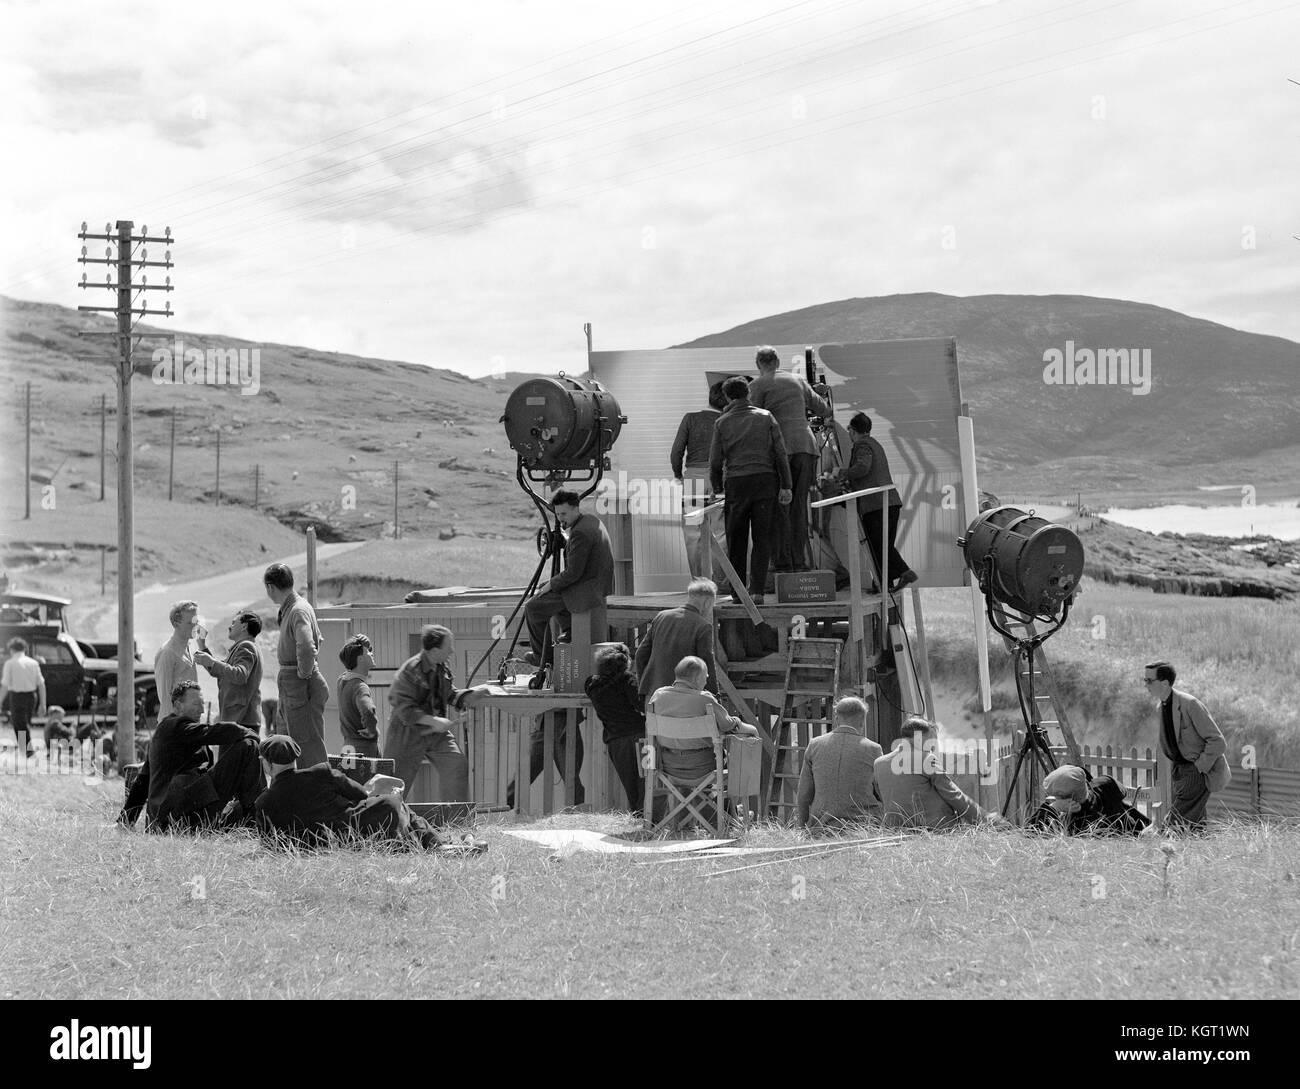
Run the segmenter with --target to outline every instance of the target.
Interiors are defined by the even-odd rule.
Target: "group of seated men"
[[[887,754],[864,734],[868,709],[862,700],[849,696],[836,703],[834,729],[811,741],[804,754],[797,795],[797,824],[812,831],[829,831],[866,820],[878,821],[886,827],[940,830],[981,823],[1004,828],[1011,827],[1003,817],[980,807],[942,770],[936,756],[938,737],[934,724],[920,716],[908,716],[893,750]],[[1148,819],[1124,800],[1123,790],[1110,775],[1092,776],[1078,765],[1064,765],[1049,773],[1042,786],[1045,799],[1026,824],[1030,830],[1071,834],[1138,834],[1150,824]]]
[[[288,735],[274,735],[259,742],[257,732],[233,722],[201,723],[204,705],[197,682],[181,681],[171,691],[171,712],[159,721],[149,745],[147,758],[130,786],[118,822],[132,828],[143,811],[148,830],[161,832],[254,827],[272,842],[309,847],[351,838],[458,853],[480,853],[487,846],[480,840],[435,829],[403,803],[399,794],[369,790],[325,762],[300,769],[301,746]],[[219,746],[220,756],[214,761],[207,746]]]

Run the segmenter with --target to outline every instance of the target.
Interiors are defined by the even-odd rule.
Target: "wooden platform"
[[[847,589],[838,592],[834,602],[777,603],[774,595],[765,595],[765,603],[758,606],[766,622],[788,626],[795,616],[800,615],[808,619],[848,620],[850,610],[850,595]],[[612,625],[616,617],[621,621],[636,624],[651,620],[662,610],[684,606],[686,602],[686,593],[657,593],[659,594],[615,595],[607,598],[607,614]],[[749,617],[743,606],[732,602],[730,596],[720,595],[713,611],[717,620],[745,620]],[[862,594],[861,600],[864,611],[871,612],[879,609],[881,601],[879,594]]]

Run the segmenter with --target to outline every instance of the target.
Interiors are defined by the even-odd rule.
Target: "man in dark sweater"
[[[130,828],[144,809],[147,829],[160,832],[173,828],[187,829],[238,824],[252,817],[253,806],[264,785],[257,753],[257,734],[233,722],[205,724],[198,721],[204,707],[198,684],[192,681],[177,683],[171,694],[172,712],[159,722],[150,741],[147,757],[128,795],[118,821]],[[213,764],[207,745],[221,745],[221,757]]]
[[[397,794],[373,795],[339,770],[322,763],[302,770],[296,767],[302,749],[287,735],[276,735],[260,743],[259,752],[270,784],[255,802],[256,824],[264,837],[277,844],[313,848],[351,837],[385,842],[397,847],[445,848],[461,853],[483,853],[487,844],[468,835],[460,838],[435,829],[408,809]]]
[[[710,458],[711,483],[715,492],[724,493],[728,557],[740,580],[748,579],[749,591],[756,604],[762,604],[773,538],[774,507],[791,503],[792,485],[789,461],[779,425],[769,412],[754,407],[748,400],[748,383],[741,377],[732,377],[723,384],[729,407],[716,422]],[[733,587],[733,596],[739,601],[738,588]],[[753,549],[749,557],[751,534]]]
[[[901,589],[916,581],[918,577],[895,548],[902,499],[893,484],[887,457],[880,443],[871,435],[872,419],[860,411],[850,420],[849,429],[853,444],[849,466],[843,472],[843,477],[851,492],[890,485],[890,491],[857,498],[857,507],[869,548],[876,565],[876,576],[879,581],[882,561],[881,550],[882,534],[887,534],[886,542],[889,590]]]
[[[1125,802],[1122,788],[1110,775],[1101,775],[1094,778],[1081,766],[1065,764],[1048,774],[1043,781],[1044,801],[1027,821],[1026,828],[1033,831],[1062,832],[1068,835],[1089,834],[1107,835],[1140,834],[1151,823],[1144,815]]]
[[[349,746],[357,755],[365,757],[379,757],[377,709],[367,679],[374,664],[373,645],[368,637],[362,634],[351,637],[340,650],[339,659],[346,669],[337,680],[337,696],[340,728],[345,747]]]
[[[640,764],[640,744],[645,735],[644,697],[638,692],[635,676],[631,673],[631,658],[626,644],[618,644],[600,651],[594,662],[595,674],[587,678],[584,690],[601,722],[608,755],[628,798],[630,810],[635,817],[642,817],[644,786]]]

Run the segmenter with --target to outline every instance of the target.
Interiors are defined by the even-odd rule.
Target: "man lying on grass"
[[[133,827],[142,809],[146,812],[146,828],[159,832],[174,828],[187,830],[238,825],[251,821],[254,803],[265,786],[257,756],[257,734],[233,722],[199,723],[204,704],[197,682],[188,680],[177,683],[171,693],[171,712],[158,723],[150,742],[147,757],[126,799],[118,822],[126,827]],[[214,765],[206,746],[219,745],[222,753]]]
[[[457,837],[432,827],[403,804],[399,793],[374,793],[325,763],[298,770],[296,762],[302,754],[299,745],[288,735],[276,735],[262,742],[258,749],[270,784],[255,803],[258,830],[272,845],[311,848],[357,839],[408,849],[417,847],[455,854],[480,854],[488,848],[485,842],[468,835]],[[388,779],[390,783],[400,788],[400,780]]]
[[[1026,826],[1029,830],[1051,832],[1062,831],[1069,835],[1086,834],[1117,835],[1141,833],[1150,823],[1147,817],[1125,802],[1122,789],[1112,776],[1102,775],[1092,778],[1083,767],[1067,764],[1055,769],[1045,777],[1043,784],[1045,800],[1029,819]]]

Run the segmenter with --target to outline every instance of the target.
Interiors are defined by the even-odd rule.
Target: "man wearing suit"
[[[239,613],[229,624],[227,636],[231,643],[231,648],[224,662],[216,660],[208,650],[205,637],[199,638],[199,650],[192,656],[195,663],[217,679],[219,697],[220,721],[234,722],[258,732],[262,724],[260,687],[263,673],[261,658],[254,641],[263,628],[257,613],[246,611]]]
[[[809,416],[829,417],[832,413],[830,404],[798,374],[779,370],[780,359],[775,349],[763,346],[757,353],[756,364],[759,374],[749,387],[750,404],[773,414],[780,428],[790,468],[792,499],[788,506],[778,507],[776,514],[776,570],[808,570],[808,495],[816,474],[817,446],[808,422]]]
[[[882,816],[882,800],[875,782],[875,762],[883,756],[882,747],[864,736],[867,716],[867,705],[856,697],[847,697],[838,701],[835,708],[835,725],[832,732],[812,739],[804,755],[797,793],[797,823],[799,827],[832,828],[841,823]]]
[[[569,631],[572,613],[598,610],[603,614],[606,597],[613,592],[613,557],[608,535],[603,525],[592,515],[580,512],[578,493],[565,490],[556,493],[551,502],[559,523],[568,530],[564,570],[554,578],[543,584],[525,606],[525,619],[528,627],[531,649],[528,659],[534,665],[541,665],[544,635],[552,618],[558,618],[565,633]]]
[[[914,828],[943,829],[986,821],[999,825],[1005,823],[1001,817],[987,812],[958,788],[951,778],[942,772],[935,757],[937,735],[934,725],[920,716],[910,716],[903,722],[901,736],[890,753],[875,760],[875,781],[883,804],[885,825],[890,826],[902,825]]]
[[[717,587],[710,579],[693,580],[687,587],[687,601],[684,606],[662,611],[654,619],[637,647],[634,661],[638,680],[638,692],[646,699],[659,689],[673,684],[678,663],[688,656],[698,657],[705,662],[708,670],[707,689],[717,692],[713,613]]]
[[[1169,821],[1171,829],[1197,831],[1204,830],[1209,795],[1226,787],[1231,776],[1226,757],[1226,741],[1221,731],[1201,701],[1185,692],[1173,688],[1177,670],[1165,660],[1146,665],[1144,681],[1149,693],[1158,700],[1159,738],[1162,751],[1171,764],[1172,810]]]

